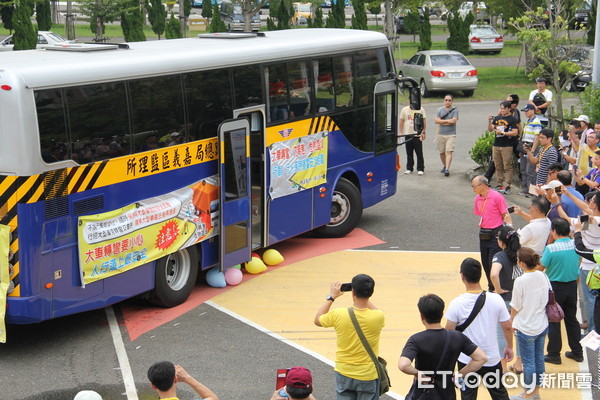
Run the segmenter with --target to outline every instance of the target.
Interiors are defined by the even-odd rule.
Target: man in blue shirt
[[[555,178],[566,188],[566,190],[576,198],[583,201],[583,195],[575,189],[576,188],[571,185],[573,176],[571,172],[566,170],[560,170]],[[576,218],[581,214],[581,210],[575,203],[571,197],[566,195],[560,195],[560,204],[567,215],[571,218]],[[552,204],[551,209],[547,217],[551,220],[560,217],[557,207],[559,203],[555,204]]]
[[[547,246],[542,256],[541,263],[551,283],[557,303],[561,306],[565,315],[564,322],[571,351],[566,351],[565,356],[578,362],[583,362],[583,351],[579,340],[581,339],[579,322],[576,317],[577,305],[577,279],[579,275],[579,268],[580,258],[575,251],[574,241],[569,238],[570,226],[564,218],[557,218],[552,221],[551,232],[554,243]],[[562,343],[560,323],[549,322],[548,343],[547,347],[548,353],[545,357],[545,362],[556,364],[561,364],[561,355]]]

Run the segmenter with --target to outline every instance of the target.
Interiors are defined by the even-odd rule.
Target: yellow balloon
[[[285,259],[283,257],[277,250],[273,249],[268,249],[270,250],[266,250],[263,254],[263,259],[266,264],[270,266],[274,266],[280,263]]]
[[[252,257],[252,258],[249,262],[245,263],[245,267],[247,272],[251,274],[258,274],[266,270],[267,270],[267,268],[263,261],[258,258],[254,257]]]

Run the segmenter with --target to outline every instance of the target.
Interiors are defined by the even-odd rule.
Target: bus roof
[[[10,72],[20,77],[28,88],[60,87],[119,80],[216,68],[222,68],[255,63],[272,62],[309,56],[323,56],[350,51],[386,46],[389,44],[384,34],[369,31],[345,29],[295,29],[289,30],[266,32],[263,37],[250,37],[230,39],[196,38],[139,42],[129,43],[130,50],[109,50],[85,52],[38,50],[17,51],[3,54],[0,58],[0,71]]]

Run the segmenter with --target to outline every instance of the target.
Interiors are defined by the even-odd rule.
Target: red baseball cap
[[[286,385],[293,387],[300,388],[307,388],[312,386],[312,376],[309,370],[303,367],[298,366],[290,369],[287,374],[286,379]]]

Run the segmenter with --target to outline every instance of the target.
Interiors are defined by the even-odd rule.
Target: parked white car
[[[498,33],[491,25],[470,25],[469,42],[469,52],[489,52],[497,54],[501,52],[504,46],[503,36]]]
[[[52,46],[57,44],[66,43],[74,43],[75,41],[70,41],[59,35],[53,32],[49,31],[38,31],[38,42],[36,47],[39,49],[43,48],[48,45]],[[0,51],[12,51],[14,46],[13,39],[13,35],[11,35],[6,38],[0,42]]]
[[[438,91],[446,92],[451,91],[462,91],[466,97],[473,96],[475,90],[478,84],[477,70],[468,60],[464,55],[456,51],[444,50],[429,50],[427,51],[420,51],[408,60],[404,60],[402,65],[398,69],[401,75],[407,77],[411,77],[419,82],[421,94],[424,98],[430,96],[431,92]]]

